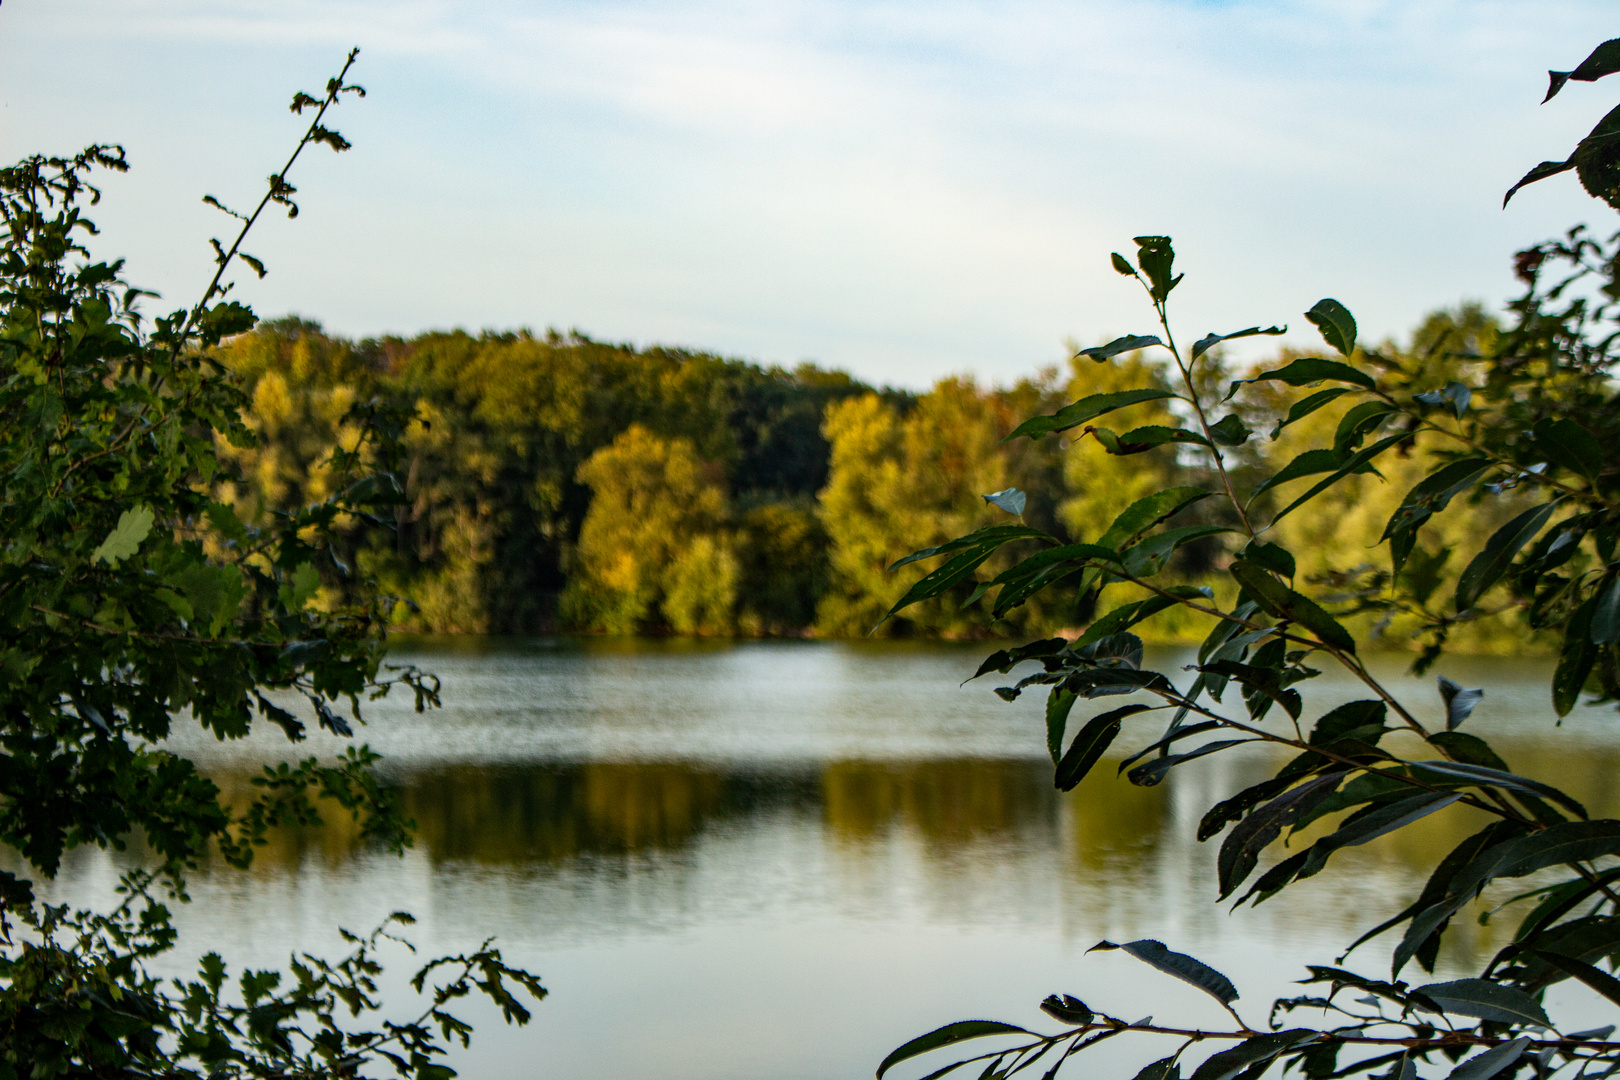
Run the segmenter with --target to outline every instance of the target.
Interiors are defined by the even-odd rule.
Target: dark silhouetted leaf
[[[1320,1037],[1320,1033],[1307,1029],[1293,1029],[1284,1031],[1251,1037],[1238,1045],[1212,1055],[1193,1074],[1190,1080],[1230,1080],[1252,1066],[1270,1061],[1285,1051],[1306,1041]]]
[[[1484,849],[1455,871],[1445,886],[1446,894],[1415,915],[1394,955],[1392,969],[1396,974],[1437,927],[1468,902],[1492,879],[1521,877],[1549,867],[1620,853],[1620,820],[1561,822],[1531,834],[1518,835]]]
[[[1590,628],[1597,598],[1591,598],[1579,605],[1571,615],[1565,631],[1565,638],[1552,682],[1552,697],[1555,710],[1559,716],[1565,716],[1575,705],[1597,659],[1598,648],[1591,638]]]
[[[1192,360],[1196,362],[1201,356],[1216,344],[1225,341],[1259,335],[1279,335],[1287,332],[1287,326],[1273,326],[1267,328],[1253,327],[1226,334],[1209,334],[1195,342],[1192,348]]]
[[[1299,877],[1309,877],[1320,871],[1334,851],[1367,843],[1449,806],[1461,799],[1461,794],[1427,792],[1390,803],[1372,806],[1348,818],[1332,833],[1316,842],[1309,851],[1309,856],[1299,873]]]
[[[1086,357],[1098,362],[1102,362],[1122,353],[1134,351],[1155,345],[1162,345],[1161,339],[1152,335],[1127,335],[1113,340],[1107,344],[1077,351],[1076,357]]]
[[[1508,771],[1507,765],[1489,746],[1484,740],[1467,733],[1448,731],[1430,735],[1430,742],[1441,749],[1451,758],[1456,761],[1504,771]]]
[[[1234,985],[1222,974],[1190,956],[1170,950],[1161,942],[1150,938],[1122,944],[1104,941],[1087,951],[1119,949],[1163,972],[1170,974],[1199,988],[1226,1005],[1239,998]]]
[[[1136,276],[1137,271],[1123,256],[1116,252],[1111,254],[1111,260],[1113,268],[1119,273],[1124,276]]]
[[[1053,764],[1057,766],[1061,761],[1066,730],[1067,718],[1077,697],[1074,693],[1061,687],[1055,687],[1049,695],[1046,710],[1047,743]]]
[[[1483,979],[1471,978],[1425,985],[1415,989],[1440,1007],[1446,1013],[1517,1025],[1526,1023],[1548,1028],[1550,1022],[1540,1005],[1528,994],[1521,990]]]
[[[1280,836],[1283,829],[1330,795],[1344,778],[1342,774],[1331,774],[1312,779],[1282,794],[1252,812],[1234,827],[1223,843],[1218,856],[1218,879],[1221,899],[1227,897],[1251,874],[1258,862],[1260,853]]]
[[[1181,280],[1181,275],[1171,277],[1174,255],[1170,238],[1165,236],[1141,236],[1133,238],[1139,249],[1137,259],[1142,271],[1149,279],[1150,293],[1154,300],[1162,303]]]
[[[1620,980],[1609,974],[1579,959],[1550,950],[1528,950],[1546,962],[1580,981],[1613,1003],[1620,1006]]]
[[[1322,358],[1307,357],[1295,360],[1281,368],[1262,373],[1250,379],[1233,381],[1228,393],[1228,399],[1242,384],[1265,381],[1280,381],[1291,386],[1304,386],[1324,381],[1333,381],[1349,383],[1370,390],[1377,386],[1373,377],[1345,363]]]
[[[1180,1080],[1180,1066],[1176,1063],[1175,1056],[1171,1056],[1153,1062],[1146,1066],[1135,1076],[1134,1080]]]
[[[1592,82],[1620,70],[1620,39],[1611,39],[1598,46],[1574,71],[1568,72],[1549,71],[1549,87],[1542,103],[1551,100],[1569,80]]]
[[[1272,526],[1346,476],[1356,473],[1374,471],[1366,466],[1376,457],[1397,444],[1413,437],[1411,432],[1399,432],[1382,439],[1350,456],[1329,476],[1315,484],[1276,515],[1272,521]]]
[[[1399,414],[1394,406],[1382,400],[1375,399],[1363,402],[1346,411],[1335,431],[1333,450],[1342,459],[1360,446],[1364,438]]]
[[[1503,203],[1504,208],[1516,192],[1527,185],[1575,168],[1575,160],[1573,156],[1563,161],[1543,161],[1528,172],[1505,193]]]
[[[1387,539],[1401,532],[1418,529],[1435,514],[1445,509],[1456,495],[1467,489],[1493,463],[1487,458],[1473,457],[1447,463],[1413,486],[1389,520],[1381,538]]]
[[[1104,446],[1108,453],[1123,456],[1144,452],[1167,444],[1180,443],[1209,446],[1209,440],[1199,433],[1190,429],[1160,425],[1147,425],[1124,432],[1111,439],[1105,439],[1102,435],[1107,429],[1087,428]]]
[[[1181,486],[1162,490],[1138,500],[1122,511],[1111,525],[1096,542],[1101,546],[1121,549],[1159,523],[1189,506],[1210,496],[1210,492],[1195,487]]]
[[[1018,664],[1033,659],[1044,659],[1054,656],[1069,647],[1069,642],[1062,638],[1041,639],[1010,650],[999,650],[985,659],[972,677],[963,683],[975,680],[992,671],[1006,673]]]
[[[1047,997],[1042,1003],[1041,1010],[1063,1023],[1078,1026],[1089,1024],[1094,1017],[1093,1011],[1080,1000],[1066,994],[1060,996],[1054,994]]]
[[[1462,1062],[1448,1074],[1447,1080],[1487,1080],[1517,1061],[1531,1041],[1528,1037],[1521,1037],[1497,1046]]]
[[[1212,807],[1202,818],[1196,835],[1200,842],[1206,841],[1221,831],[1228,824],[1240,818],[1254,806],[1286,790],[1296,781],[1292,776],[1269,779],[1246,789]]]
[[[1558,505],[1558,500],[1522,512],[1495,532],[1461,574],[1456,591],[1455,602],[1459,613],[1473,607],[1489,588],[1497,582],[1508,569],[1519,550],[1541,531]]]
[[[1590,478],[1594,476],[1603,468],[1603,456],[1602,449],[1596,438],[1583,426],[1568,418],[1544,418],[1535,424],[1533,431],[1536,444],[1553,464]]]
[[[1382,727],[1387,710],[1386,703],[1373,699],[1363,699],[1340,705],[1319,718],[1309,738],[1310,744],[1318,746],[1327,746],[1352,732],[1373,727]]]
[[[1001,1022],[980,1020],[969,1020],[948,1024],[904,1044],[889,1054],[878,1067],[876,1075],[880,1079],[888,1069],[901,1062],[939,1048],[968,1040],[989,1036],[1011,1034],[1031,1034],[1025,1029]]]
[[[1557,802],[1584,820],[1589,815],[1581,803],[1553,786],[1508,772],[1462,762],[1430,760],[1408,762],[1408,768],[1448,778],[1531,793]]]
[[[1599,645],[1611,644],[1620,638],[1620,575],[1611,575],[1603,583],[1596,597],[1590,627],[1590,640]]]
[[[1171,769],[1188,761],[1238,745],[1256,740],[1250,739],[1231,740],[1220,740],[1204,744],[1190,751],[1155,759],[1131,769],[1127,774],[1129,781],[1136,786],[1154,786],[1161,782]]]
[[[1059,790],[1072,790],[1090,771],[1119,734],[1123,719],[1151,708],[1142,704],[1134,704],[1110,711],[1093,718],[1081,729],[1057,766],[1054,783]]]
[[[895,562],[887,568],[890,572],[916,561],[934,556],[984,547],[998,547],[1011,541],[1023,539],[1042,539],[1055,544],[1055,538],[1040,530],[1021,525],[1008,525],[984,527],[965,536],[941,545],[919,550]]]
[[[1222,728],[1224,724],[1219,721],[1205,721],[1180,727],[1174,726],[1164,736],[1133,754],[1120,763],[1118,771],[1122,772],[1132,764],[1151,753],[1164,747],[1172,745],[1177,741]]]
[[[1342,465],[1344,459],[1332,450],[1324,448],[1317,448],[1303,452],[1290,461],[1280,470],[1257,485],[1250,497],[1250,503],[1263,492],[1275,486],[1308,476],[1334,471]],[[1364,473],[1372,471],[1370,466],[1363,468]]]

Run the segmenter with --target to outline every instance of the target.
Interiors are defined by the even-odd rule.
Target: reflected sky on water
[[[958,687],[989,647],[912,643],[521,642],[410,641],[394,653],[443,677],[445,709],[417,717],[404,699],[373,704],[360,737],[383,753],[419,828],[416,847],[401,860],[363,848],[348,821],[275,835],[248,874],[208,868],[191,883],[195,903],[179,911],[183,953],[218,949],[237,962],[279,964],[292,949],[337,950],[336,926],[363,929],[401,907],[419,918],[410,935],[425,954],[461,949],[494,935],[509,957],[539,971],[552,991],[529,1028],[508,1030],[483,1012],[473,1050],[457,1060],[466,1077],[866,1077],[892,1046],[939,1023],[979,1015],[1049,1027],[1035,1008],[1047,992],[1071,991],[1116,1014],[1219,1022],[1213,1003],[1116,953],[1085,955],[1100,938],[1158,937],[1227,971],[1254,1023],[1306,962],[1329,963],[1349,937],[1409,902],[1436,853],[1478,827],[1465,810],[1336,856],[1330,871],[1257,908],[1231,913],[1214,903],[1213,847],[1194,841],[1196,821],[1214,801],[1270,774],[1282,757],[1226,754],[1182,768],[1158,788],[1131,787],[1104,765],[1073,794],[1052,789],[1038,695],[1007,705],[990,693],[1000,676]],[[1614,814],[1620,727],[1612,711],[1580,710],[1557,729],[1547,699],[1545,662],[1493,659],[1448,661],[1446,675],[1489,691],[1469,728],[1488,735],[1514,768],[1559,782],[1598,814]],[[271,734],[231,745],[188,731],[176,744],[204,762],[228,793],[245,793],[256,765],[286,753]],[[75,856],[50,894],[81,899],[105,893],[129,857],[92,852]],[[1465,922],[1442,965],[1454,969],[1500,947],[1512,924]],[[1441,715],[1432,679],[1406,680],[1398,656],[1386,664],[1393,684],[1426,721]],[[1363,695],[1355,683],[1325,675],[1308,686],[1311,710]],[[1120,1072],[1155,1055],[1154,1046],[1115,1041],[1095,1066]],[[1378,974],[1385,952],[1368,946],[1358,966]],[[1164,651],[1154,658],[1172,672],[1191,657]],[[323,735],[309,750],[328,752],[337,742]]]

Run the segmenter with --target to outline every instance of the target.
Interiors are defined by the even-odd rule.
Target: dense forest
[[[575,333],[430,333],[409,339],[343,340],[307,320],[268,321],[227,344],[222,355],[249,392],[256,446],[221,446],[234,473],[219,490],[244,519],[257,520],[325,496],[330,450],[355,439],[351,408],[375,400],[411,411],[404,497],[392,522],[350,520],[322,573],[324,603],[339,604],[349,568],[369,569],[405,601],[395,610],[399,630],[441,633],[578,632],[846,636],[868,633],[922,569],[887,570],[901,556],[1008,516],[981,496],[1012,486],[1027,493],[1026,521],[1074,540],[1093,540],[1125,505],[1169,483],[1203,483],[1204,462],[1174,443],[1139,451],[1105,429],[1077,428],[1065,438],[1003,440],[1022,419],[1093,393],[1149,384],[1165,377],[1147,356],[1049,369],[1004,388],[952,376],[920,394],[869,385],[807,363],[790,370],[679,349],[606,344]],[[1317,562],[1318,580],[1351,603],[1359,590],[1388,588],[1371,554],[1389,515],[1427,463],[1399,459],[1342,484],[1278,525],[1279,541]],[[1492,348],[1496,324],[1476,306],[1430,315],[1405,344],[1387,343],[1366,358],[1419,388],[1442,386]],[[1055,632],[1096,617],[1060,589],[997,623],[964,593],[929,601],[882,625],[879,634],[972,637]],[[1249,484],[1333,431],[1342,418],[1330,407],[1277,431],[1292,402],[1310,392],[1241,386],[1233,401],[1255,437],[1233,451],[1238,481]],[[1402,589],[1437,588],[1459,573],[1448,547],[1514,510],[1508,502],[1447,517],[1430,529],[1440,546],[1416,552]],[[1486,648],[1501,637],[1509,612],[1452,629],[1454,644]],[[1121,430],[1177,422],[1156,400],[1108,418]],[[1176,575],[1195,585],[1207,575],[1212,547],[1179,550]],[[1191,637],[1205,628],[1171,622],[1160,633]],[[1404,628],[1391,625],[1368,628],[1398,643]],[[1358,566],[1361,572],[1324,579],[1326,567]],[[1281,483],[1257,498],[1292,497]],[[1001,568],[994,559],[977,572],[986,581]],[[1215,366],[1211,380],[1237,377]]]

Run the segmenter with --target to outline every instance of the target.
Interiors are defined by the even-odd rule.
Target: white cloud
[[[8,0],[0,10],[0,148],[10,153],[115,133],[130,142],[139,171],[116,184],[102,217],[140,275],[180,295],[201,272],[202,241],[213,222],[194,202],[203,191],[248,193],[292,135],[280,106],[293,86],[316,84],[350,41],[364,45],[359,77],[374,93],[338,120],[357,150],[302,173],[306,216],[257,240],[274,274],[243,289],[263,311],[298,310],[354,334],[458,324],[578,326],[609,338],[673,341],[787,362],[809,355],[873,378],[916,384],[964,368],[1008,379],[1058,357],[1058,341],[1138,328],[1144,311],[1106,264],[1107,252],[1148,231],[1174,234],[1190,275],[1178,297],[1190,332],[1284,319],[1329,293],[1351,305],[1371,334],[1400,332],[1435,304],[1507,295],[1509,252],[1580,219],[1609,217],[1562,179],[1525,192],[1504,215],[1499,195],[1530,163],[1563,153],[1614,99],[1609,86],[1578,87],[1541,110],[1542,69],[1574,63],[1603,36],[1611,12],[1599,3],[1169,2],[879,3],[159,2],[155,0]]]

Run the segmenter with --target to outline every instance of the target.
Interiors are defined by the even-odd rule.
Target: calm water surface
[[[277,837],[248,874],[205,871],[192,882],[195,903],[179,912],[183,955],[217,948],[235,963],[281,964],[292,950],[340,951],[335,928],[368,929],[395,908],[415,913],[414,942],[430,956],[496,938],[509,958],[541,973],[551,993],[527,1028],[510,1030],[482,1011],[473,1048],[455,1061],[465,1077],[812,1078],[867,1076],[894,1045],[946,1021],[981,1016],[1050,1027],[1035,1007],[1047,992],[1070,991],[1115,1014],[1218,1023],[1213,1003],[1115,953],[1085,955],[1100,938],[1157,937],[1222,969],[1237,982],[1252,1023],[1308,962],[1330,962],[1345,938],[1408,902],[1434,849],[1476,827],[1462,813],[1336,856],[1340,867],[1258,908],[1231,913],[1214,903],[1213,850],[1191,834],[1207,806],[1276,766],[1266,755],[1187,766],[1158,788],[1132,788],[1104,768],[1068,796],[1052,790],[1038,697],[1006,705],[990,693],[995,678],[958,687],[987,649],[928,643],[421,642],[399,646],[395,658],[433,669],[444,679],[444,710],[417,717],[403,700],[375,704],[361,738],[383,753],[420,829],[416,848],[401,860],[365,849],[343,823]],[[1560,782],[1597,812],[1615,814],[1620,725],[1611,711],[1583,710],[1555,729],[1542,661],[1452,660],[1444,673],[1489,691],[1470,728],[1491,736],[1513,767]],[[286,750],[269,736],[226,746],[189,733],[183,743],[230,791]],[[113,856],[89,852],[69,865],[53,894],[82,900],[106,893],[122,866]],[[1500,945],[1508,925],[1467,925],[1445,963],[1452,968]],[[1107,1046],[1087,1075],[1125,1070],[1158,1054],[1144,1043]],[[1405,680],[1397,657],[1386,666],[1412,705],[1440,714],[1432,682]],[[1351,683],[1325,676],[1310,685],[1313,709],[1361,696]],[[1369,946],[1358,966],[1378,973],[1386,954]],[[1562,1004],[1575,1016],[1592,1007],[1571,990]]]

